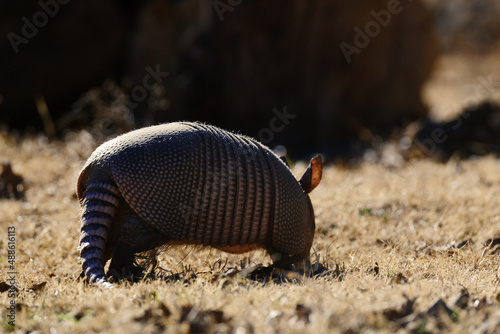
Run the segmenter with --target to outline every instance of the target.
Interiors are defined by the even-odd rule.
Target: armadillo
[[[173,122],[135,130],[117,137],[99,146],[88,159],[78,179],[77,192],[82,208],[82,222],[79,248],[82,261],[82,276],[90,283],[107,283],[114,272],[125,276],[133,274],[135,255],[164,245],[181,244],[210,246],[229,253],[242,253],[262,248],[270,254],[274,267],[291,268],[297,265],[309,265],[309,255],[315,230],[314,212],[308,193],[320,183],[322,169],[321,156],[314,157],[301,179],[297,181],[285,161],[255,139],[198,122]],[[105,264],[111,259],[109,270],[105,273]]]

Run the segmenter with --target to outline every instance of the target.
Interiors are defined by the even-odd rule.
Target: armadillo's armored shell
[[[310,201],[286,165],[266,147],[251,138],[231,133],[209,125],[187,123],[172,123],[136,130],[108,142],[97,149],[89,159],[85,168],[99,167],[107,170],[116,183],[124,199],[141,218],[170,239],[183,242],[208,245],[221,248],[242,245],[258,245],[283,254],[307,256],[313,239],[314,223]],[[81,184],[79,194],[85,189],[86,185]]]

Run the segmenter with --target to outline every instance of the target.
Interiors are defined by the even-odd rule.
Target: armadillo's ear
[[[305,193],[310,193],[319,183],[322,177],[322,160],[321,156],[317,156],[312,158],[308,167],[304,173],[299,181],[300,184]]]

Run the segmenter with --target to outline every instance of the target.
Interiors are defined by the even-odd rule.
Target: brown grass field
[[[15,172],[24,176],[25,200],[0,199],[0,296],[2,323],[0,332],[32,333],[197,333],[201,332],[214,333],[408,333],[498,333],[500,329],[500,249],[492,244],[500,239],[500,159],[488,156],[461,161],[454,158],[444,164],[427,159],[413,160],[390,167],[381,163],[365,162],[351,168],[330,164],[326,166],[321,184],[310,194],[315,209],[317,230],[313,246],[312,262],[329,269],[311,278],[302,278],[284,282],[245,278],[236,272],[244,265],[270,264],[270,258],[262,251],[239,255],[231,255],[213,249],[173,248],[160,254],[159,265],[169,279],[116,284],[112,290],[90,287],[76,280],[80,270],[78,249],[80,207],[75,195],[76,178],[85,160],[98,144],[83,130],[65,141],[48,142],[43,136],[16,138],[4,132],[0,134],[0,158],[11,162]],[[457,78],[446,76],[446,67],[442,76],[434,79],[425,95],[432,105],[441,107],[443,95],[450,101],[467,93],[467,88],[453,89]],[[15,226],[15,284],[16,288],[15,327],[9,325],[8,256],[8,226]],[[302,161],[293,166],[298,176],[306,166]],[[446,87],[440,94],[433,89],[441,84]]]

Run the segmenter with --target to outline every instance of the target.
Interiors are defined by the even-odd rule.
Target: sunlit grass
[[[80,333],[105,332],[153,333],[164,330],[171,333],[184,332],[299,333],[323,333],[374,330],[381,332],[406,331],[420,332],[442,330],[456,333],[476,329],[481,333],[500,325],[500,254],[487,247],[485,241],[500,237],[500,161],[492,157],[442,164],[426,160],[408,162],[396,169],[366,163],[352,169],[328,166],[321,184],[311,195],[316,214],[317,231],[311,259],[331,270],[314,278],[305,278],[299,283],[264,283],[235,275],[231,278],[223,275],[231,267],[241,268],[241,263],[270,265],[270,258],[262,251],[241,255],[230,255],[213,249],[171,248],[159,255],[159,264],[166,275],[179,274],[182,279],[168,281],[156,280],[132,284],[123,282],[108,290],[87,286],[76,280],[79,273],[78,243],[80,206],[74,195],[77,176],[86,156],[92,151],[93,146],[82,143],[82,136],[68,143],[48,143],[38,138],[27,138],[17,142],[5,134],[0,137],[1,156],[12,163],[15,172],[23,175],[27,188],[25,201],[0,200],[0,249],[6,250],[7,226],[16,226],[16,285],[19,289],[16,301],[16,329],[8,325],[4,306],[2,312],[3,330],[32,330]],[[466,291],[468,295],[465,309],[458,307],[455,303]],[[8,305],[10,299],[5,291],[0,295],[1,305]],[[300,174],[305,165],[299,162],[295,167],[296,175]],[[0,283],[8,278],[2,269]]]

